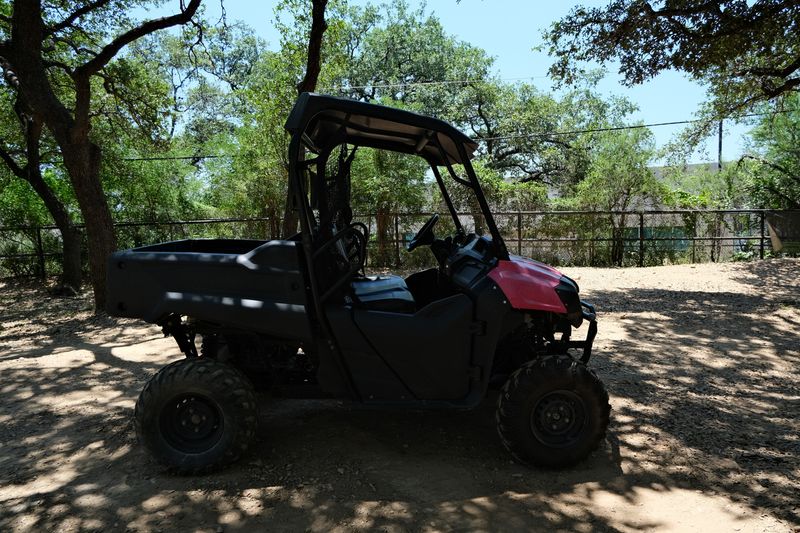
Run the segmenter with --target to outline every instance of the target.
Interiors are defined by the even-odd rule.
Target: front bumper
[[[583,350],[580,360],[584,364],[588,363],[592,353],[593,342],[597,333],[596,311],[593,305],[587,302],[581,301],[580,303],[583,320],[589,321],[589,325],[586,337],[583,341],[571,340],[567,341],[567,348],[574,348]]]

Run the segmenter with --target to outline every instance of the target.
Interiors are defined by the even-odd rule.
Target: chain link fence
[[[761,258],[773,252],[773,243],[780,242],[781,252],[796,254],[800,235],[800,211],[735,210],[665,211],[524,211],[495,213],[495,219],[510,253],[530,257],[557,266],[641,266]],[[122,222],[115,225],[120,250],[171,240],[209,238],[244,238],[267,239],[279,226],[270,218],[232,218],[163,222]],[[1,278],[58,275],[61,270],[61,235],[55,226],[0,227],[0,274]],[[409,255],[404,247],[432,213],[387,213],[360,214],[353,218],[369,227],[369,263],[371,267],[419,267],[436,264],[427,247]],[[461,213],[458,218],[466,230],[482,234],[486,227],[481,215]],[[443,215],[436,230],[439,235],[453,234],[455,228],[451,218]]]

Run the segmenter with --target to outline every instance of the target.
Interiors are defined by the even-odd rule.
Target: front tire
[[[609,421],[610,407],[607,393],[601,381],[593,372],[567,355],[550,355],[528,362],[512,374],[501,391],[496,414],[498,431],[503,444],[516,460],[524,464],[556,468],[574,465],[584,459],[596,448],[604,437]]]
[[[161,369],[144,387],[136,404],[134,417],[136,433],[140,443],[151,453],[158,462],[179,472],[195,474],[210,471],[234,462],[246,451],[254,435],[257,422],[257,405],[252,385],[239,371],[229,365],[211,359],[194,357],[174,362]]]

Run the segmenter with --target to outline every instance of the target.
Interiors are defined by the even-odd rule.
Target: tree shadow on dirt
[[[154,326],[146,339],[135,331],[110,332],[101,341],[91,334],[52,335],[49,342],[0,356],[0,432],[0,530],[216,530],[221,525],[226,531],[273,530],[524,530],[609,531],[658,528],[662,522],[617,516],[597,503],[604,494],[635,505],[643,489],[666,495],[680,490],[718,494],[796,524],[798,483],[798,363],[796,308],[797,288],[788,271],[785,283],[775,276],[773,289],[755,295],[718,292],[631,289],[591,292],[591,299],[621,331],[604,339],[603,314],[593,364],[607,384],[614,410],[607,440],[585,463],[563,471],[531,469],[512,463],[495,435],[492,400],[473,411],[384,411],[331,400],[263,400],[260,428],[252,451],[240,462],[219,473],[194,477],[175,476],[153,462],[136,444],[130,420],[134,398],[165,354],[143,361],[125,355],[157,350],[149,342],[160,335]],[[741,271],[741,282],[757,287],[763,275],[757,266]],[[54,358],[51,350],[72,349]]]
[[[660,486],[693,489],[699,487],[762,510],[790,523],[800,523],[800,508],[797,503],[800,481],[797,459],[800,454],[800,371],[800,342],[796,302],[800,301],[797,263],[771,265],[758,263],[743,266],[733,279],[754,289],[752,293],[685,291],[634,288],[615,291],[593,291],[591,297],[599,309],[613,309],[624,326],[623,339],[605,343],[596,361],[614,400],[614,428],[622,443],[622,454],[635,473],[637,461],[647,465],[648,476],[636,476],[638,485],[645,479]]]
[[[253,450],[239,463],[214,475],[186,477],[169,474],[136,445],[130,421],[131,400],[158,365],[127,361],[115,355],[119,343],[112,339],[101,344],[75,343],[73,352],[55,357],[19,358],[14,365],[4,366],[0,415],[2,431],[0,526],[3,530],[178,530],[224,526],[228,530],[333,530],[337,528],[374,529],[528,529],[532,527],[578,529],[587,524],[614,530],[604,519],[585,510],[566,512],[555,504],[561,492],[587,480],[603,484],[621,475],[618,455],[606,444],[582,468],[564,472],[532,471],[511,462],[495,436],[492,405],[470,412],[381,411],[332,400],[263,400],[261,425]]]
[[[83,338],[112,331],[119,336],[124,326],[141,326],[134,321],[117,320],[104,315],[95,315],[90,293],[74,296],[53,296],[50,290],[26,279],[13,282],[0,282],[0,361],[21,356],[36,357],[72,348],[74,342],[79,342]],[[130,339],[133,343],[137,339]]]

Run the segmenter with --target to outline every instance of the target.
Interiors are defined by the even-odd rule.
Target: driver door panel
[[[413,314],[398,313],[360,309],[354,309],[353,314],[356,325],[381,358],[418,400],[456,400],[464,398],[469,390],[470,378],[473,304],[469,298],[461,293],[431,303]]]

